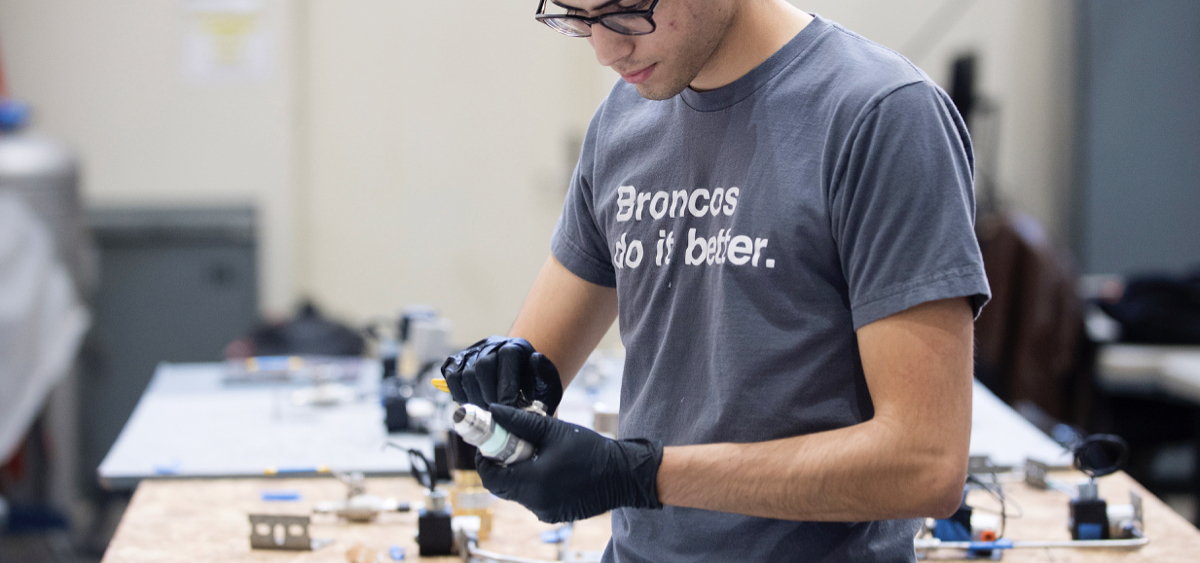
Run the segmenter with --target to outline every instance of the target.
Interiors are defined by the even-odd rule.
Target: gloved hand
[[[455,402],[464,405],[470,403],[485,409],[494,403],[521,408],[528,406],[534,400],[541,401],[547,413],[552,416],[561,400],[563,391],[561,379],[554,364],[524,339],[493,336],[476,343],[457,354],[446,359],[441,370]],[[526,402],[519,404],[518,398],[523,397]]]
[[[611,440],[585,428],[549,417],[494,404],[490,410],[496,424],[533,445],[536,452],[533,458],[506,466],[480,455],[476,455],[476,467],[485,487],[500,498],[515,501],[530,509],[541,521],[554,523],[581,520],[621,507],[661,509],[656,487],[657,472],[664,452],[661,442],[641,439],[629,440]]]

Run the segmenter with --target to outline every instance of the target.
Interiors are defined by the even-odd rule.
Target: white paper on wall
[[[266,17],[263,0],[182,0],[184,11],[183,66],[185,77],[191,82],[201,84],[213,84],[261,82],[269,78],[273,67],[275,35]]]

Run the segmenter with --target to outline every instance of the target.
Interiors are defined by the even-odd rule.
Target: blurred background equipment
[[[453,516],[449,505],[447,492],[437,487],[436,472],[422,452],[415,450],[408,450],[412,475],[424,488],[424,506],[419,510],[417,542],[421,556],[440,556],[454,554],[454,541],[451,522]]]
[[[3,517],[8,532],[20,531],[25,540],[14,545],[0,541],[0,559],[11,556],[33,559],[69,556],[73,551],[69,518],[80,496],[76,470],[79,455],[77,355],[91,319],[87,307],[95,277],[92,249],[82,217],[78,184],[78,164],[74,152],[50,137],[30,130],[31,107],[10,97],[0,59],[0,491],[6,498]]]
[[[449,343],[453,324],[449,319],[439,316],[435,308],[428,305],[410,305],[400,312],[399,319],[385,318],[377,319],[366,327],[365,333],[375,340],[377,356],[380,362],[382,377],[380,392],[385,412],[384,423],[389,433],[399,432],[440,433],[447,425],[439,414],[448,401],[422,383],[439,376],[441,364],[452,350]]]
[[[258,288],[255,211],[247,208],[174,209],[130,208],[92,209],[89,219],[99,247],[101,275],[95,299],[95,327],[85,363],[82,393],[89,399],[81,404],[84,449],[82,470],[89,484],[95,487],[95,471],[125,424],[160,362],[221,361],[227,344],[249,331],[258,321]]]
[[[1095,372],[1102,396],[1097,424],[1088,430],[1120,434],[1130,445],[1129,473],[1193,520],[1200,523],[1200,360],[1200,339],[1195,338],[1195,284],[1185,274],[1200,267],[1200,188],[1200,48],[1200,2],[1173,0],[1148,3],[1125,0],[1079,1],[1078,6],[1078,65],[1079,78],[1076,187],[1074,195],[1072,245],[1084,273],[1117,275],[1106,291],[1088,291],[1092,319],[1112,316],[1120,330],[1103,336]]]
[[[307,302],[301,305],[295,318],[280,322],[268,323],[255,329],[252,333],[229,344],[224,351],[227,358],[247,358],[257,356],[298,356],[305,355],[328,356],[362,356],[366,342],[358,332],[342,324],[326,319],[313,302]]]
[[[0,358],[0,386],[4,391],[0,396],[0,462],[7,462],[15,453],[34,420],[39,415],[49,394],[68,374],[73,367],[75,356],[89,321],[88,313],[75,292],[71,278],[54,252],[52,235],[19,197],[0,191]]]
[[[455,431],[451,430],[447,432],[447,445],[453,477],[453,484],[450,489],[449,498],[454,516],[475,516],[480,518],[480,526],[478,532],[478,541],[487,541],[491,533],[495,512],[493,506],[494,496],[483,486],[475,464],[475,456],[478,451],[477,447],[465,442]]]

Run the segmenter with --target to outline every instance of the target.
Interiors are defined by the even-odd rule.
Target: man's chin
[[[647,82],[640,83],[634,86],[643,98],[656,101],[666,100],[672,98],[680,93],[686,87],[686,83],[683,87],[676,88],[672,87],[665,87]]]

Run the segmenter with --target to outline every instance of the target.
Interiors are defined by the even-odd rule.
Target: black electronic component
[[[1107,514],[1107,503],[1103,499],[1095,498],[1093,499],[1075,499],[1070,502],[1070,514],[1069,527],[1073,540],[1097,540],[1110,538],[1109,525]]]
[[[418,522],[418,535],[417,539],[420,556],[437,556],[452,555],[454,550],[453,534],[451,525],[452,515],[448,510],[435,511],[427,508],[420,511]]]
[[[452,514],[448,505],[445,492],[437,489],[434,471],[425,455],[417,450],[408,450],[412,475],[422,485],[428,489],[425,494],[426,506],[419,512],[417,541],[420,556],[433,556],[452,555],[454,551],[454,540],[451,522]]]
[[[1128,445],[1121,437],[1114,435],[1101,434],[1090,436],[1074,447],[1074,466],[1093,479],[1114,473],[1120,469],[1128,459]]]
[[[380,357],[382,372],[381,378],[385,379],[392,377],[396,377],[398,374],[398,354],[394,349],[392,350],[383,352]],[[390,345],[394,348],[395,344],[394,343]]]
[[[448,450],[449,446],[445,440],[436,440],[433,445],[434,453],[434,464],[435,476],[437,481],[451,481],[453,478],[451,474],[451,464]]]
[[[382,400],[385,412],[385,427],[389,433],[408,431],[412,428],[407,410],[407,399],[412,396],[411,386],[396,377],[388,377],[383,380],[381,387]]]
[[[1114,435],[1094,435],[1085,439],[1074,448],[1074,466],[1090,478],[1088,482],[1080,485],[1078,496],[1070,502],[1070,514],[1069,527],[1073,540],[1098,540],[1110,538],[1110,524],[1108,518],[1106,501],[1098,496],[1097,478],[1114,473],[1120,469],[1128,458],[1128,447],[1124,440]]]
[[[970,124],[977,100],[975,91],[976,87],[977,56],[973,54],[965,54],[953,60],[951,70],[951,87],[949,93],[952,101],[965,121]]]

